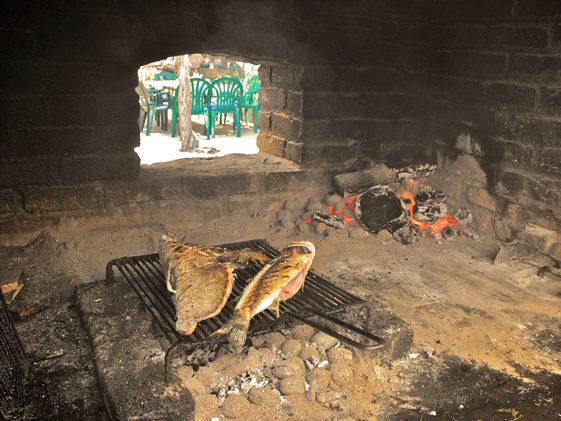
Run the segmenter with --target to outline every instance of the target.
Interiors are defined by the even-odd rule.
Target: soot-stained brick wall
[[[490,1],[488,6],[475,13],[455,12],[451,9],[432,20],[427,28],[430,50],[428,59],[427,112],[427,140],[438,150],[450,161],[450,153],[467,153],[476,157],[486,174],[487,184],[476,197],[492,196],[493,200],[471,200],[473,206],[481,205],[499,212],[493,223],[498,237],[506,241],[520,239],[531,243],[546,253],[561,257],[561,86],[561,1],[524,1]],[[449,181],[455,184],[467,182],[461,179]]]
[[[363,158],[397,164],[445,157],[450,160],[465,152],[474,156],[486,173],[482,188],[497,202],[487,207],[499,213],[497,228],[505,238],[529,238],[537,232],[559,234],[560,228],[561,149],[561,91],[559,87],[561,56],[561,3],[556,0],[508,0],[459,2],[451,0],[388,0],[327,1],[267,0],[169,1],[165,2],[96,0],[71,2],[18,1],[5,6],[0,32],[2,39],[0,57],[0,212],[6,216],[19,212],[47,211],[30,205],[38,194],[74,197],[108,197],[111,183],[128,183],[138,178],[140,166],[134,148],[138,143],[136,81],[137,66],[166,56],[197,52],[220,53],[263,63],[259,145],[262,151],[303,163],[351,164]],[[69,200],[69,206],[104,207],[100,200]],[[541,249],[551,251],[553,242],[541,235]]]

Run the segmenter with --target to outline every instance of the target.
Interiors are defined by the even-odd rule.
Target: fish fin
[[[214,337],[219,337],[228,336],[228,341],[233,348],[236,353],[241,352],[246,341],[248,328],[249,328],[249,321],[238,317],[235,317],[226,322],[222,328],[216,331],[209,336]]]
[[[171,274],[172,272],[171,265],[168,269],[166,277],[166,286],[168,291],[174,294],[176,294],[176,290],[174,289],[173,288],[171,284]]]
[[[277,320],[280,316],[280,299],[277,298],[271,305],[269,308],[271,311],[275,311]]]

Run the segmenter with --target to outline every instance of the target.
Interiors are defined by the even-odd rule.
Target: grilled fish
[[[267,309],[275,310],[278,319],[279,315],[279,306],[281,301],[288,300],[297,293],[299,289],[304,287],[305,278],[315,255],[315,246],[310,241],[292,243],[283,249],[280,256],[270,261],[255,275],[245,288],[234,310],[232,317],[223,327],[212,334],[215,338],[228,335],[228,341],[236,352],[241,352],[245,343],[250,321],[254,316]]]
[[[186,335],[192,334],[200,321],[213,317],[221,311],[231,293],[234,281],[234,271],[236,267],[247,265],[250,261],[262,263],[270,259],[267,255],[248,249],[240,250],[229,250],[216,247],[210,247],[179,242],[163,234],[160,246],[159,255],[166,279],[167,289],[175,295],[174,300],[176,312],[176,331],[181,334]]]

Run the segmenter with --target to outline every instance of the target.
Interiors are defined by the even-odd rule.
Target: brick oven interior
[[[394,420],[443,419],[561,419],[561,3],[555,0],[428,0],[286,1],[276,0],[39,2],[22,0],[3,6],[0,55],[0,260],[3,273],[20,272],[24,287],[8,307],[25,351],[28,371],[21,397],[24,405],[9,413],[1,407],[5,419],[369,419]],[[106,283],[106,263],[116,258],[156,253],[163,232],[196,244],[215,245],[264,238],[278,250],[291,241],[309,239],[318,249],[311,269],[367,302],[363,308],[340,316],[385,338],[385,348],[368,352],[354,350],[300,324],[254,338],[241,356],[222,346],[215,360],[194,370],[187,355],[178,355],[167,365],[165,341],[141,300],[122,279]],[[137,68],[162,57],[201,52],[225,55],[260,63],[258,154],[140,165],[135,149],[139,145]],[[353,220],[344,230],[299,221],[308,206],[336,191],[335,176],[376,167],[403,168],[425,163],[437,165],[437,170],[420,181],[446,194],[448,207],[470,209],[469,234],[447,239],[428,236],[403,239],[386,231],[370,234]],[[251,380],[251,390],[235,388]]]

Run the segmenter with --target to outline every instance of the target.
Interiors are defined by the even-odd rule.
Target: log
[[[388,168],[385,164],[377,164],[371,168],[363,170],[336,175],[334,178],[335,183],[339,192],[343,194],[346,189],[357,190],[375,185],[385,184],[389,184],[395,181],[397,170]]]

